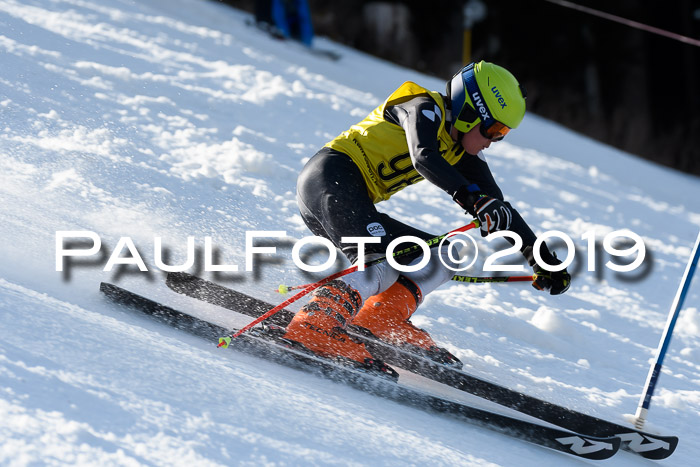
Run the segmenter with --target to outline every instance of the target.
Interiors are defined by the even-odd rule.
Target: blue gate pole
[[[669,346],[674,327],[686,296],[700,256],[700,233],[697,239],[689,262],[687,266],[680,285],[671,307],[671,310],[666,325],[657,353],[656,360],[651,366],[635,417],[635,428],[642,429],[647,415],[654,389],[661,371],[662,363]]]

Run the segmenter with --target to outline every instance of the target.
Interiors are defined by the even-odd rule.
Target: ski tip
[[[285,294],[289,292],[289,287],[285,285],[282,284],[278,286],[277,292],[281,294]]]
[[[219,338],[219,343],[217,347],[222,348],[220,347],[226,348],[230,345],[231,339],[231,337],[230,337],[226,336],[228,337],[223,337]]]

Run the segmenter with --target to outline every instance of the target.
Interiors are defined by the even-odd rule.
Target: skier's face
[[[463,147],[468,154],[477,155],[479,151],[488,148],[493,141],[484,137],[479,130],[481,123],[480,122],[469,131],[463,135],[461,143]]]

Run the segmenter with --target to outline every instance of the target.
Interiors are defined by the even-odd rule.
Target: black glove
[[[506,230],[510,227],[512,220],[512,213],[510,209],[504,202],[481,193],[476,185],[460,187],[453,196],[453,200],[468,212],[480,221],[481,233],[482,237],[499,230]]]
[[[478,199],[474,205],[476,216],[480,222],[481,235],[484,237],[493,232],[503,230],[508,230],[511,224],[512,218],[512,213],[509,207],[503,202],[495,198],[487,196],[483,196]]]
[[[551,295],[558,295],[564,293],[569,289],[571,282],[571,277],[566,269],[559,271],[547,271],[535,262],[532,252],[532,247],[527,247],[523,252],[529,263],[533,268],[534,276],[533,287],[539,290],[549,290]],[[561,264],[561,261],[556,257],[556,253],[552,254],[544,244],[540,249],[540,255],[542,260],[549,265],[554,266]]]

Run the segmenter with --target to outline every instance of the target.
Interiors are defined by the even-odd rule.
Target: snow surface
[[[246,230],[286,231],[290,239],[309,236],[297,212],[294,195],[296,174],[322,144],[362,118],[405,79],[442,91],[444,83],[318,38],[315,46],[343,54],[337,62],[310,54],[302,46],[273,40],[244,25],[248,15],[212,2],[188,0],[0,0],[0,397],[0,465],[335,465],[579,465],[587,462],[452,419],[408,408],[302,373],[232,352],[216,351],[213,344],[152,323],[106,301],[98,292],[99,281],[111,281],[230,327],[247,320],[168,291],[154,261],[154,237],[162,237],[172,264],[185,263],[187,236],[193,236],[200,251],[206,236],[212,237],[222,263],[239,265],[241,272],[224,276],[225,283],[270,301],[281,301],[274,291],[279,283],[296,284],[309,281],[292,263],[289,241],[254,272],[244,272]],[[580,268],[570,292],[557,298],[537,292],[526,284],[467,285],[451,282],[429,296],[413,320],[463,360],[469,373],[623,424],[634,411],[700,223],[700,179],[656,166],[573,133],[549,121],[528,114],[521,127],[486,152],[503,191],[539,234],[550,229],[562,230],[574,239]],[[700,455],[700,294],[696,279],[682,311],[649,414],[648,430],[681,436],[678,451],[661,465],[692,465]],[[426,182],[406,189],[379,207],[418,227],[440,234],[466,222],[451,199]],[[597,272],[587,272],[584,232],[594,229],[599,242],[608,232],[627,228],[643,237],[650,256],[640,271],[620,275],[602,266],[610,257],[599,252]],[[103,242],[103,256],[75,259],[65,273],[56,272],[56,231],[95,231]],[[131,238],[151,272],[143,273],[133,266],[108,272],[102,270],[121,237]],[[653,463],[622,452],[609,465],[636,465]],[[476,236],[482,257],[500,248]]]

